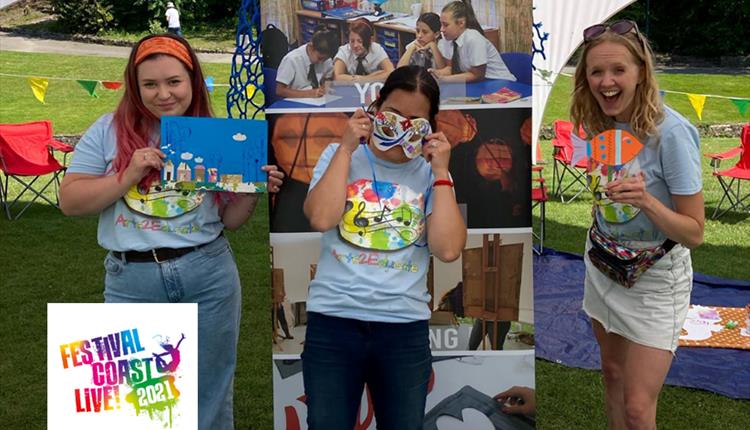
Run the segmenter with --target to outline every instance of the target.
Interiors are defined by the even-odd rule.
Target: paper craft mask
[[[372,139],[375,147],[383,151],[387,151],[395,145],[400,145],[405,154],[409,159],[413,159],[419,156],[422,152],[422,144],[426,136],[432,133],[431,125],[428,120],[421,118],[409,119],[392,112],[379,112],[374,116],[373,123],[373,130]]]

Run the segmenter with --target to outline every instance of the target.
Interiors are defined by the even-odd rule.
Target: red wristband
[[[433,187],[440,186],[448,186],[453,187],[454,185],[453,181],[452,181],[448,179],[437,179],[439,180],[435,180],[433,184]]]

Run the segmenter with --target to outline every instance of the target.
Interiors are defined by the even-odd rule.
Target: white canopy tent
[[[533,61],[535,69],[533,73],[532,152],[532,163],[536,164],[536,150],[543,113],[553,85],[569,58],[583,41],[582,32],[588,26],[605,21],[635,0],[534,0],[533,20],[534,24],[533,42],[535,51]]]

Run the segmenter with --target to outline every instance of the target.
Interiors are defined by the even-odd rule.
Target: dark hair
[[[311,38],[311,46],[317,51],[325,55],[329,58],[333,58],[338,49],[339,42],[337,33],[323,24],[319,24],[316,28]]]
[[[370,105],[368,111],[373,112],[379,110],[383,103],[394,90],[403,90],[409,92],[418,92],[424,95],[428,100],[430,104],[429,121],[434,131],[437,127],[436,116],[439,110],[440,96],[440,92],[439,87],[433,76],[423,67],[414,65],[410,65],[397,68],[389,75],[379,93],[379,97]]]
[[[358,34],[361,38],[364,47],[368,52],[372,41],[373,31],[371,26],[367,20],[361,18],[351,22],[349,26],[349,31]]]
[[[440,18],[438,14],[431,12],[428,12],[421,14],[417,20],[417,22],[422,22],[428,26],[433,32],[439,32],[441,27]]]
[[[466,28],[471,28],[478,31],[484,36],[484,32],[476,17],[470,2],[470,0],[463,0],[461,1],[454,1],[446,5],[442,10],[442,12],[450,12],[454,19],[465,19]]]

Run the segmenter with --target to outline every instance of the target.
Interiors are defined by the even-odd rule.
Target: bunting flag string
[[[16,74],[0,73],[0,76],[8,77],[25,78],[27,81],[35,98],[45,105],[45,98],[50,80],[69,81],[75,81],[92,97],[96,98],[100,97],[96,93],[96,88],[100,83],[105,89],[112,90],[117,90],[125,84],[121,81],[114,81],[57,77],[22,75]],[[215,87],[229,87],[229,84],[220,84],[214,83],[214,76],[206,76],[205,81],[209,91],[212,92]]]
[[[707,98],[713,98],[728,99],[737,107],[740,117],[744,117],[748,112],[748,108],[750,105],[750,98],[744,97],[725,96],[709,94],[698,94],[685,92],[659,89],[659,93],[663,98],[666,93],[686,95],[697,115],[699,120],[702,120],[702,114],[704,107]],[[560,73],[561,76],[572,77],[572,75],[567,73]]]
[[[23,75],[17,74],[0,73],[0,76],[23,78],[27,79],[29,85],[35,98],[39,101],[44,104],[47,90],[50,80],[71,81],[76,81],[92,97],[98,98],[96,91],[97,85],[101,84],[105,89],[112,90],[118,90],[125,84],[121,81],[114,81],[90,79],[85,79]],[[699,120],[702,120],[702,115],[707,98],[718,98],[730,100],[736,107],[739,113],[740,117],[745,117],[750,109],[750,98],[743,97],[725,96],[709,94],[699,94],[668,90],[660,90],[659,92],[662,97],[667,93],[676,94],[682,94],[687,96],[691,105],[695,111]],[[209,92],[213,92],[215,87],[229,87],[229,84],[222,84],[214,83],[214,76],[208,76],[204,79]],[[562,73],[563,76],[572,77],[568,74]],[[256,89],[248,87],[248,91]]]

